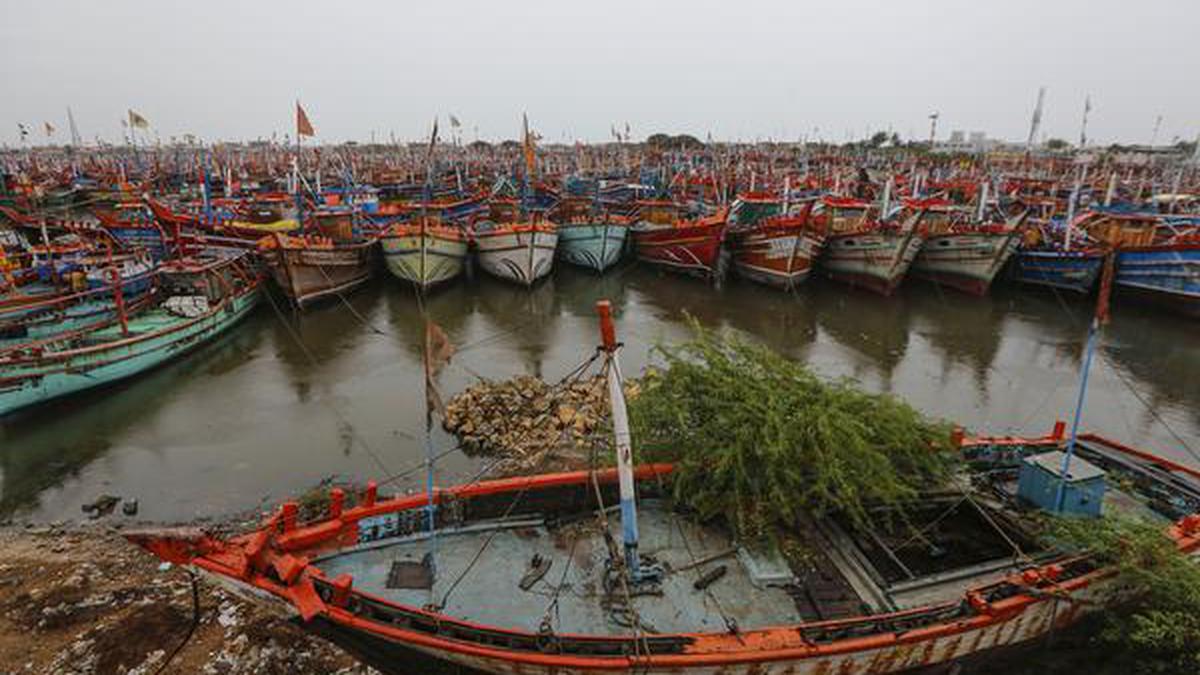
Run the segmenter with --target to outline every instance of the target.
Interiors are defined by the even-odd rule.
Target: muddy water
[[[142,519],[172,521],[221,516],[270,504],[330,476],[359,480],[402,474],[393,484],[405,489],[418,489],[423,478],[422,323],[413,291],[385,276],[348,298],[297,317],[265,305],[222,340],[145,376],[0,421],[0,512],[31,520],[78,518],[81,505],[104,493],[139,498]],[[981,300],[929,285],[909,284],[890,300],[817,281],[791,295],[736,281],[717,291],[700,281],[629,266],[601,278],[566,268],[530,292],[486,278],[451,285],[426,299],[426,308],[459,349],[440,381],[450,395],[478,377],[501,378],[524,372],[556,380],[589,355],[598,338],[592,305],[602,297],[614,301],[627,373],[644,367],[653,343],[687,336],[686,312],[706,325],[743,331],[833,377],[850,377],[870,389],[894,393],[927,412],[994,433],[1042,433],[1073,409],[1091,301],[1001,286]],[[1200,452],[1200,332],[1196,324],[1118,300],[1093,368],[1082,427],[1198,465],[1186,446]],[[453,452],[438,463],[438,482],[449,483],[472,476],[479,463]],[[452,438],[435,431],[435,451],[453,447]]]

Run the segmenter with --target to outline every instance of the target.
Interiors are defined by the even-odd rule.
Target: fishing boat
[[[815,202],[809,201],[798,214],[783,214],[759,218],[749,227],[731,226],[729,236],[734,269],[740,277],[785,290],[792,290],[808,278],[824,243],[824,236],[814,226],[811,216]]]
[[[1051,220],[1042,222],[1031,222],[1025,231],[1023,239],[1008,268],[1012,280],[1022,284],[1060,289],[1085,294],[1093,290],[1100,276],[1107,250],[1104,246],[1087,236],[1086,232],[1077,228],[1069,233],[1062,221]]]
[[[1164,243],[1118,249],[1117,255],[1115,284],[1122,292],[1143,297],[1149,302],[1172,310],[1190,318],[1200,318],[1200,234],[1187,237],[1169,237]]]
[[[727,258],[722,254],[727,224],[728,208],[722,207],[712,214],[691,218],[685,216],[681,206],[669,200],[639,201],[637,220],[631,231],[638,260],[657,266],[717,280],[723,279]]]
[[[390,225],[379,238],[384,260],[388,269],[395,277],[424,289],[452,280],[462,274],[468,259],[468,238],[461,227],[448,223],[438,216],[426,215]]]
[[[985,295],[999,272],[1016,252],[1020,244],[1024,221],[1029,213],[1028,209],[1010,220],[985,222],[982,213],[972,221],[969,217],[967,211],[936,199],[922,201],[920,207],[927,211],[925,241],[912,266],[912,275],[974,295]]]
[[[258,244],[258,250],[277,285],[295,307],[302,309],[317,301],[351,291],[370,279],[374,271],[376,238],[346,241],[336,241],[330,237],[319,234],[295,236],[278,233],[261,238]]]
[[[472,228],[471,235],[481,267],[490,274],[505,280],[530,287],[551,272],[559,237],[557,224],[548,218],[543,210],[526,210],[517,200],[493,199],[489,206],[490,210],[488,217],[475,223]]]
[[[593,208],[593,202],[568,198],[560,202],[551,216],[558,226],[559,239],[558,252],[561,258],[569,263],[601,273],[618,262],[623,254],[630,221],[628,217],[605,210]]]
[[[0,347],[0,415],[128,378],[175,358],[216,337],[245,317],[258,301],[260,278],[251,271],[246,253],[209,253],[165,263],[155,271],[158,280],[157,303],[133,314],[118,291],[115,295],[119,321],[99,329],[70,333],[47,340],[24,341],[12,346]]]
[[[897,673],[971,658],[1038,640],[1102,608],[1117,584],[1117,572],[1084,553],[1042,548],[1021,509],[1042,499],[1054,483],[1026,480],[1055,472],[1065,439],[1063,423],[1041,438],[955,436],[970,479],[987,485],[977,498],[957,491],[922,494],[902,520],[877,511],[868,527],[837,517],[801,517],[790,534],[803,541],[804,564],[795,564],[770,547],[734,541],[727,530],[676,509],[671,501],[672,465],[633,465],[611,310],[602,302],[602,332],[615,437],[616,468],[515,477],[387,498],[371,482],[351,507],[343,489],[331,490],[326,513],[314,521],[300,522],[298,502],[285,502],[256,530],[227,538],[191,528],[126,531],[125,536],[167,562],[188,566],[228,589],[339,643],[385,673],[427,671],[443,665],[494,673],[648,673],[658,675],[729,673]],[[1082,511],[1133,509],[1154,515],[1179,551],[1200,552],[1200,472],[1097,436],[1071,434],[1074,458],[1069,508]]]
[[[1083,216],[1080,227],[1116,251],[1116,285],[1123,295],[1139,298],[1150,304],[1162,307],[1189,317],[1200,317],[1200,218],[1183,216],[1168,217],[1163,214],[1096,210]]]
[[[869,290],[885,296],[891,295],[903,280],[924,244],[924,239],[918,226],[925,211],[916,209],[914,214],[903,222],[875,217],[878,209],[870,202],[858,198],[829,196],[822,199],[814,216],[824,225],[826,245],[819,262],[825,276],[853,287]]]

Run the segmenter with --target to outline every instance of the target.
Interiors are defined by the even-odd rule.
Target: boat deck
[[[624,597],[619,584],[612,593],[605,590],[605,567],[609,556],[602,527],[592,518],[551,529],[535,519],[438,532],[436,543],[436,573],[432,593],[424,589],[388,589],[387,582],[394,560],[416,565],[431,548],[426,537],[409,538],[383,546],[342,552],[316,562],[329,578],[345,573],[353,576],[355,588],[401,604],[418,607],[440,601],[462,575],[442,611],[472,622],[537,632],[544,617],[556,633],[624,635],[630,632]],[[805,620],[786,587],[761,583],[762,575],[774,573],[791,578],[785,562],[777,556],[753,557],[735,548],[729,537],[676,515],[650,500],[639,509],[639,524],[643,559],[654,559],[667,570],[657,594],[634,595],[632,602],[646,632],[726,631],[728,618],[742,628],[790,624]],[[519,587],[535,554],[551,561],[548,571],[526,591]],[[695,582],[722,565],[727,572],[704,590],[694,588]],[[609,532],[620,547],[620,518],[615,514],[608,517]],[[467,574],[462,574],[484,546],[485,550]],[[760,571],[760,583],[752,579],[750,566]],[[690,565],[716,556],[712,563]]]

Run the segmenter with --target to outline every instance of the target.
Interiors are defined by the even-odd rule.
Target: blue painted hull
[[[566,262],[591,269],[598,272],[603,272],[619,260],[623,251],[628,228],[625,224],[599,223],[574,223],[559,226],[559,254]]]
[[[1200,318],[1200,244],[1185,244],[1145,247],[1122,250],[1117,253],[1116,277],[1115,282],[1120,289],[1138,294],[1151,303],[1166,307],[1193,318]]]
[[[134,376],[164,363],[215,338],[247,315],[259,301],[260,289],[256,287],[196,318],[179,317],[161,308],[151,309],[130,319],[130,336],[124,336],[117,325],[95,331],[80,340],[75,340],[58,351],[49,349],[37,356],[11,356],[0,360],[0,415],[85,390],[106,385]]]
[[[1094,288],[1102,270],[1104,257],[1103,253],[1093,252],[1074,252],[1043,250],[1020,250],[1013,259],[1012,278],[1019,283],[1057,288],[1087,294]]]

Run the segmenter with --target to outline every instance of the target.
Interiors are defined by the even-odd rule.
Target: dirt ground
[[[183,645],[161,673],[227,675],[250,673],[366,675],[375,672],[333,645],[200,581],[198,624],[189,638],[194,613],[191,581],[187,571],[166,565],[125,541],[114,527],[98,523],[57,527],[0,527],[0,674],[117,674],[155,675],[169,655]]]

